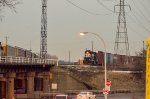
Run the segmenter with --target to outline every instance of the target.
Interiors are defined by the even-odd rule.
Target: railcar
[[[0,50],[1,54],[0,55],[2,56],[6,56],[19,57],[24,57],[33,58],[37,58],[40,57],[36,54],[30,51],[31,50],[24,49],[20,47],[8,45],[2,45],[1,52]]]

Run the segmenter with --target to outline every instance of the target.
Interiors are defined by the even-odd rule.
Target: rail
[[[27,64],[45,64],[49,65],[47,64],[57,65],[58,64],[58,60],[56,59],[48,59],[34,58],[22,57],[18,57],[6,56],[2,56],[4,57],[0,57],[0,63],[14,63]]]

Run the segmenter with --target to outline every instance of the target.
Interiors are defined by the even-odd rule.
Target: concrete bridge
[[[6,56],[8,57],[0,57],[0,99],[12,99],[21,97],[22,98],[33,98],[37,97],[33,94],[37,92],[43,93],[47,93],[48,92],[48,88],[50,77],[50,69],[54,66],[56,66],[58,62],[57,61],[56,59],[46,59],[44,60],[39,58],[35,58],[17,57],[10,57]]]

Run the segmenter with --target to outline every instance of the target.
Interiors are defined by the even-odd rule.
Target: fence
[[[34,58],[22,57],[18,57],[6,56],[2,56],[4,57],[0,57],[0,63],[15,63],[28,64],[45,64],[49,65],[47,64],[57,65],[58,64],[58,60],[56,59],[48,59]]]

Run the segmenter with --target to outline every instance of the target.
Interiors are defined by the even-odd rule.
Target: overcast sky
[[[113,13],[109,10],[114,10],[114,5],[118,4],[120,0],[98,0],[101,2],[97,2],[97,0],[69,0],[76,5],[80,7],[93,13],[93,14],[88,13],[76,7],[65,0],[48,0],[47,16],[48,18],[48,38],[47,36],[48,42],[48,53],[55,55],[59,57],[59,59],[68,61],[69,51],[71,55],[71,61],[76,61],[80,58],[84,56],[85,49],[91,49],[91,43],[93,39],[94,45],[94,51],[103,50],[103,46],[99,39],[93,35],[87,35],[84,37],[80,37],[79,32],[82,31],[87,31],[97,33],[103,38],[106,44],[108,52],[114,53],[114,45],[117,27],[118,13]],[[21,4],[16,6],[17,13],[15,13],[9,9],[4,9],[0,14],[6,17],[0,22],[0,41],[3,42],[5,41],[5,36],[8,36],[8,43],[11,45],[18,46],[23,48],[30,49],[30,41],[31,45],[32,51],[36,52],[40,52],[40,42],[41,20],[41,0],[21,0]],[[130,47],[130,53],[134,55],[136,51],[142,50],[143,43],[150,35],[150,0],[125,0],[127,4],[130,4],[132,10],[130,11],[128,7],[126,7],[126,19],[127,23],[128,35]],[[105,8],[101,5],[105,5]]]

